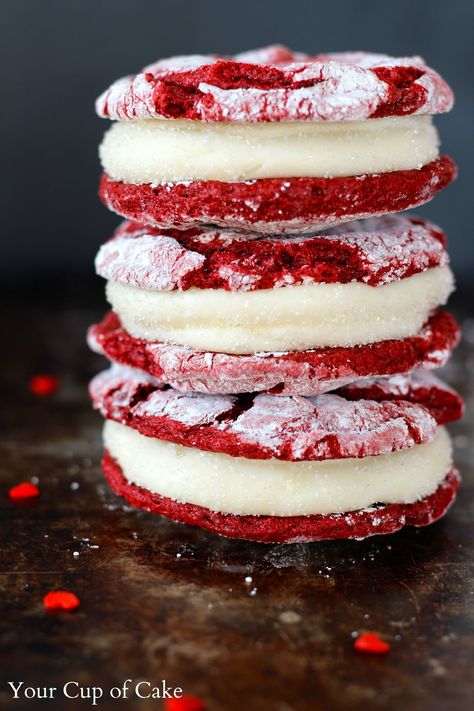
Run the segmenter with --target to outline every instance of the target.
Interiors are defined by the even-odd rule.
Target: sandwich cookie
[[[166,231],[125,223],[100,250],[96,260],[96,271],[107,280],[107,294],[115,313],[90,330],[91,346],[117,361],[141,368],[180,389],[208,392],[240,392],[262,390],[310,395],[323,392],[360,377],[388,375],[442,364],[457,341],[457,327],[451,317],[436,310],[454,288],[442,231],[431,223],[411,216],[388,216],[350,224],[309,237],[263,236],[210,230]]]
[[[360,399],[354,389],[350,399],[341,391],[312,398],[275,396],[263,394],[237,396],[182,394],[145,373],[117,365],[95,377],[89,388],[94,405],[107,420],[104,431],[104,470],[114,490],[133,504],[183,522],[195,524],[227,536],[266,542],[292,542],[339,538],[358,538],[395,531],[407,524],[424,526],[440,517],[453,501],[460,478],[452,465],[450,440],[441,423],[460,415],[463,406],[458,396],[437,379],[416,375],[370,384],[378,399]]]
[[[264,352],[302,351],[314,348],[362,345],[416,335],[435,309],[445,303],[454,286],[441,230],[430,223],[411,217],[390,216],[386,218],[352,223],[333,232],[306,237],[285,237],[254,239],[256,233],[239,236],[235,233],[217,232],[154,234],[152,230],[127,224],[98,252],[96,271],[107,280],[107,297],[126,330],[135,338],[172,343],[203,351],[240,355]]]
[[[209,56],[176,57],[154,63],[136,75],[117,80],[95,103],[99,115],[116,122],[105,136],[99,152],[104,170],[99,193],[107,206],[118,213],[139,222],[166,228],[208,224],[267,233],[302,233],[335,223],[403,210],[428,201],[456,176],[455,165],[448,157],[439,155],[439,139],[431,117],[451,109],[454,95],[444,80],[418,57],[396,58],[378,54],[350,53],[309,56],[276,46],[231,57]]]

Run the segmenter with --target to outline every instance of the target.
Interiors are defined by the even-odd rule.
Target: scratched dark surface
[[[431,527],[358,542],[339,542],[281,547],[230,541],[128,508],[107,489],[99,470],[101,418],[90,409],[85,389],[88,378],[104,364],[100,358],[89,353],[83,343],[86,326],[101,313],[91,308],[58,307],[12,308],[2,313],[3,334],[8,334],[8,348],[3,347],[1,373],[3,383],[0,499],[2,612],[0,619],[0,706],[5,709],[90,708],[89,702],[12,701],[7,681],[20,680],[31,686],[60,686],[70,679],[108,689],[128,679],[170,683],[204,699],[209,711],[333,711],[370,710],[451,711],[469,708],[473,699],[473,593],[472,516],[474,505],[472,412],[451,429],[455,437],[456,460],[465,480],[458,501],[445,520]],[[474,321],[465,320],[465,341],[445,374],[472,404],[474,372]],[[360,657],[352,649],[353,633],[367,629],[376,630],[393,645],[387,658]],[[60,374],[62,389],[47,401],[29,395],[26,385],[29,373],[49,367]],[[73,614],[46,614],[40,602],[46,590],[68,588],[80,595],[81,608]],[[9,484],[38,476],[41,499],[24,505],[12,504],[6,494]],[[162,709],[161,701],[113,701],[104,697],[98,709]]]

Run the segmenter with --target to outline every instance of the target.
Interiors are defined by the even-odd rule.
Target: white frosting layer
[[[434,492],[451,468],[451,444],[447,433],[442,427],[431,442],[383,456],[340,460],[295,462],[276,460],[254,460],[199,450],[143,436],[133,429],[108,420],[104,427],[104,445],[121,466],[124,475],[129,482],[180,502],[196,504],[216,511],[241,515],[265,515],[286,516],[346,512],[368,507],[375,503],[412,503]]]
[[[446,301],[453,288],[453,276],[448,266],[427,270],[396,282],[374,287],[359,282],[303,285],[243,292],[232,292],[221,289],[190,289],[186,291],[154,291],[115,282],[107,282],[107,297],[126,330],[133,336],[150,341],[164,341],[187,346],[200,350],[240,354],[268,351],[305,350],[316,347],[337,346],[350,346],[384,340],[405,338],[417,333],[433,309]]]
[[[171,181],[204,180],[242,181],[252,179],[279,177],[331,177],[359,175],[420,168],[438,157],[438,135],[430,116],[409,116],[353,122],[317,123],[313,122],[233,123],[209,123],[181,120],[142,120],[118,122],[107,131],[100,147],[100,156],[104,169],[113,179],[135,184]]]

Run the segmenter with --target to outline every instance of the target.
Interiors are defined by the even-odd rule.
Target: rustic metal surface
[[[90,310],[10,311],[2,315],[2,331],[10,337],[2,352],[1,376],[6,388],[2,399],[0,583],[2,592],[0,706],[7,709],[90,708],[90,702],[40,701],[12,701],[8,680],[24,680],[28,686],[60,686],[69,679],[108,690],[129,678],[159,683],[162,679],[204,699],[210,711],[274,711],[403,709],[433,711],[464,709],[472,703],[473,605],[472,516],[474,501],[472,414],[454,428],[457,461],[465,481],[459,499],[445,520],[431,527],[358,542],[341,542],[281,547],[230,541],[131,509],[109,492],[99,470],[101,418],[91,411],[85,390],[88,378],[104,364],[101,359],[89,353],[83,343],[85,328],[98,314]],[[474,323],[466,322],[466,342],[447,371],[448,378],[472,402],[474,366]],[[366,629],[376,630],[393,644],[386,659],[357,655],[352,648],[352,633]],[[81,608],[73,614],[46,614],[40,604],[45,591],[59,588],[71,589],[81,597]],[[29,373],[49,367],[60,374],[63,386],[51,399],[37,400],[27,391]],[[41,499],[20,505],[8,501],[8,485],[33,477],[40,479]],[[116,701],[103,697],[100,709],[161,709],[160,701]]]

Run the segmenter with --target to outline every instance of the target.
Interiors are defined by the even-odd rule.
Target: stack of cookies
[[[461,416],[462,400],[429,371],[445,364],[460,335],[452,315],[440,309],[454,288],[443,231],[425,219],[396,212],[425,203],[456,177],[452,159],[439,155],[439,140],[431,117],[452,108],[453,94],[442,78],[418,57],[394,58],[379,54],[349,53],[309,56],[276,46],[234,56],[183,56],[162,60],[116,82],[96,101],[98,114],[114,121],[99,149],[104,170],[99,193],[108,207],[126,219],[96,256],[97,273],[106,279],[111,312],[88,333],[91,347],[113,361],[111,367],[91,381],[93,406],[105,417],[103,468],[113,490],[136,506],[231,537],[282,543],[339,538],[360,538],[434,522],[450,507],[459,484],[445,424]]]

